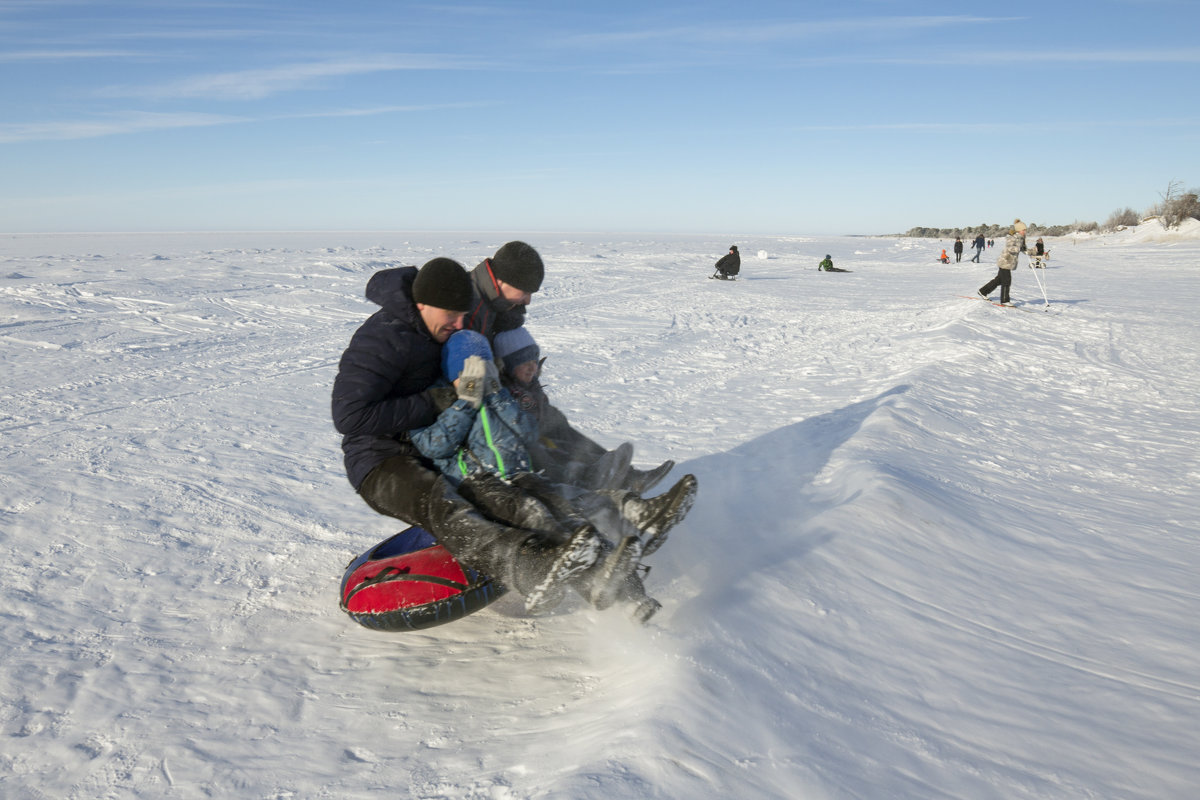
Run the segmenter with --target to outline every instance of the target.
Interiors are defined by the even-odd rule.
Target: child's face
[[[525,384],[529,384],[537,377],[539,369],[537,361],[531,360],[520,364],[512,369],[511,373],[514,379],[520,383]]]

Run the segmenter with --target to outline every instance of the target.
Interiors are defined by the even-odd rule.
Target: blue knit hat
[[[515,367],[529,361],[537,361],[539,357],[539,349],[536,342],[524,326],[498,334],[495,338],[494,343],[496,356],[503,360],[506,373],[511,374]]]
[[[460,330],[451,335],[442,348],[442,369],[444,377],[452,382],[460,377],[465,360],[471,356],[479,356],[488,362],[493,359],[492,352],[486,337],[472,330]]]

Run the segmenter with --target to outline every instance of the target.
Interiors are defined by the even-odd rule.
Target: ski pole
[[[1048,296],[1046,292],[1045,287],[1040,276],[1038,275],[1037,270],[1033,263],[1033,260],[1030,256],[1028,263],[1034,278],[1042,293],[1045,302],[1045,306],[1048,310],[1049,306]]]

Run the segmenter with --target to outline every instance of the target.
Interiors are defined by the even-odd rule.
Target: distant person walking
[[[953,250],[955,254],[955,262],[957,263],[961,262],[961,258],[964,250],[964,245],[961,237],[957,237],[953,246]]]
[[[981,255],[986,245],[985,237],[980,233],[973,241],[973,246],[976,251],[975,255],[970,260],[976,263],[981,263]]]

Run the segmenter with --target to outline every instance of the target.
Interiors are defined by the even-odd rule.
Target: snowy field
[[[0,794],[5,798],[548,798],[1193,798],[1200,789],[1200,332],[1200,233],[1165,236],[1148,225],[1113,235],[1049,240],[1048,312],[1024,258],[1013,286],[1021,311],[965,298],[994,274],[1000,240],[980,264],[935,262],[948,240],[710,236],[347,234],[2,235],[0,242]],[[354,328],[375,309],[361,297],[373,270],[447,254],[472,267],[511,237],[539,247],[549,275],[530,310],[530,328],[544,348],[549,392],[581,428],[609,446],[631,439],[642,467],[670,457],[701,480],[697,506],[652,561],[647,589],[666,606],[646,629],[571,600],[550,617],[526,618],[513,596],[455,624],[421,633],[385,634],[359,627],[337,608],[338,584],[347,561],[401,526],[368,510],[345,480],[328,398],[338,359]],[[736,242],[744,255],[741,281],[711,281],[712,264]],[[826,252],[850,275],[816,272]]]

